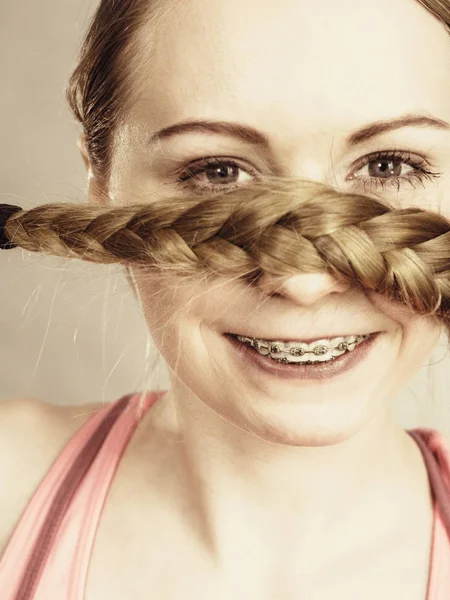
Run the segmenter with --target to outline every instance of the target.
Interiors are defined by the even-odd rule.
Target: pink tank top
[[[89,563],[97,528],[108,491],[122,455],[136,428],[147,411],[165,393],[165,391],[130,394],[106,406],[85,422],[70,440],[36,490],[13,534],[0,562],[0,580],[1,600],[84,600]],[[431,553],[427,600],[448,600],[450,596],[450,452],[445,439],[439,432],[431,429],[415,429],[408,432],[420,446],[428,471],[435,504],[432,551]]]

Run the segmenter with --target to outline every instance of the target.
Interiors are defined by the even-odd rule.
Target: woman
[[[19,247],[98,262],[125,264],[154,340],[172,373],[171,388],[165,393],[134,394],[94,411],[76,433],[66,425],[74,411],[57,418],[33,407],[56,460],[13,532],[1,562],[2,599],[144,599],[148,598],[375,599],[442,600],[450,591],[450,544],[447,520],[450,498],[450,458],[444,437],[432,430],[405,431],[393,420],[391,401],[429,357],[442,331],[450,331],[449,234],[450,151],[449,1],[380,0],[375,4],[356,0],[236,1],[204,0],[147,2],[102,0],[67,92],[70,103],[84,130],[79,145],[89,175],[89,206],[57,205],[22,212],[19,207],[4,207],[4,248]],[[1,427],[24,439],[11,408]]]

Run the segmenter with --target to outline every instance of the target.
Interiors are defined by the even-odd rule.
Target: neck
[[[268,548],[274,554],[274,544],[282,552],[283,545],[292,549],[291,540],[295,540],[296,551],[311,555],[315,543],[318,553],[323,552],[323,540],[327,539],[332,546],[333,535],[337,544],[358,544],[390,531],[396,536],[402,524],[406,531],[422,506],[427,490],[427,474],[419,449],[408,433],[397,424],[389,411],[381,413],[348,438],[329,445],[297,445],[268,442],[228,422],[191,394],[178,395],[176,384],[164,397],[166,416],[171,414],[171,432],[175,434],[177,463],[181,466],[183,484],[180,493],[189,504],[192,526],[215,557],[236,556],[236,542],[246,548]],[[348,535],[349,530],[355,532],[354,537]]]

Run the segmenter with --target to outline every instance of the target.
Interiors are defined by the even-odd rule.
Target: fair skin
[[[300,274],[280,280],[266,276],[258,289],[227,279],[193,285],[177,279],[166,281],[135,267],[133,275],[151,336],[172,372],[172,382],[156,419],[149,411],[133,441],[139,468],[148,469],[155,456],[154,431],[164,432],[157,450],[168,457],[166,483],[139,485],[142,515],[148,514],[148,499],[156,494],[176,508],[182,530],[196,539],[195,548],[241,589],[244,584],[261,599],[265,586],[287,584],[283,599],[310,584],[310,598],[362,597],[363,588],[381,568],[384,598],[395,598],[394,580],[400,564],[408,574],[399,581],[401,597],[425,599],[433,509],[424,464],[415,442],[395,421],[391,411],[393,399],[428,359],[440,335],[439,322],[393,305],[377,294],[368,295],[326,273]],[[370,180],[367,166],[351,170],[358,160],[373,152],[399,149],[425,159],[442,176],[413,186],[405,181],[400,187],[366,188],[366,192],[405,206],[415,205],[438,210],[450,189],[450,130],[437,127],[401,127],[348,148],[344,139],[368,123],[417,112],[450,122],[449,38],[443,27],[414,0],[379,0],[376,4],[354,0],[280,0],[248,1],[194,0],[169,13],[157,34],[158,43],[147,90],[132,110],[127,124],[119,130],[109,193],[113,205],[177,195],[188,199],[190,192],[175,189],[175,169],[214,155],[239,161],[239,185],[265,174],[291,176],[325,182],[338,188],[363,192],[360,182]],[[316,338],[329,331],[334,335],[375,331],[384,332],[370,356],[353,370],[332,380],[295,382],[258,377],[237,363],[222,335],[227,332],[249,332],[259,338]],[[185,133],[146,148],[144,140],[162,128],[186,120],[218,120],[242,123],[268,135],[271,151],[218,133]],[[196,181],[203,186],[213,183],[204,173]],[[349,579],[361,582],[349,597]],[[98,201],[91,178],[90,201]],[[413,169],[405,160],[402,175]]]

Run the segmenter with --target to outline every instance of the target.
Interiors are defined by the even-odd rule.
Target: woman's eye
[[[400,159],[378,159],[369,161],[365,166],[360,169],[362,173],[366,168],[366,173],[359,176],[366,177],[387,179],[393,177],[400,177],[414,170],[414,168]]]
[[[177,187],[192,189],[199,193],[224,192],[242,185],[249,183],[257,177],[256,172],[248,166],[244,167],[234,160],[213,157],[206,159],[183,170],[177,180]]]
[[[398,192],[403,184],[407,183],[415,187],[416,183],[424,184],[426,180],[430,181],[440,176],[440,173],[432,172],[424,159],[417,156],[413,157],[409,152],[395,150],[373,153],[360,160],[354,168],[352,173],[348,180],[355,181],[354,187],[362,187],[365,191],[369,188],[385,188],[388,186],[395,186]]]

